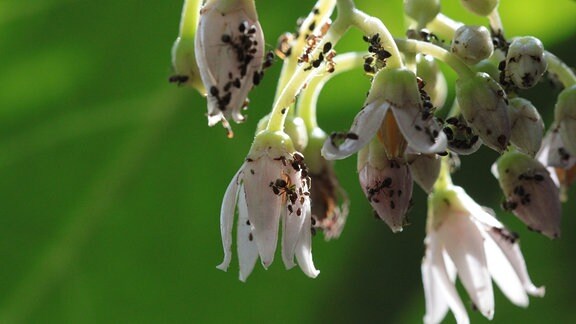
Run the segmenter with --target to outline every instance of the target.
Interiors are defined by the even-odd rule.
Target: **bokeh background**
[[[236,137],[230,141],[221,127],[207,128],[204,99],[192,90],[169,85],[171,45],[177,34],[182,0],[150,1],[0,0],[0,322],[5,323],[214,323],[235,322],[324,323],[370,322],[418,323],[424,314],[424,298],[420,275],[426,208],[424,193],[415,187],[415,205],[409,215],[412,225],[396,236],[374,216],[357,183],[354,157],[338,163],[337,171],[352,200],[351,214],[341,239],[327,242],[318,234],[313,241],[315,263],[322,273],[312,281],[297,269],[286,271],[279,257],[267,272],[258,265],[246,284],[239,281],[236,258],[227,274],[214,268],[222,259],[219,225],[220,202],[227,185],[247,153],[257,121],[269,111],[281,62],[277,62],[267,73],[264,83],[252,92],[248,122],[234,126]],[[497,154],[485,148],[473,157],[463,157],[463,168],[454,177],[479,202],[497,209],[501,220],[522,236],[522,247],[534,282],[547,288],[545,299],[532,298],[529,309],[516,308],[496,289],[495,323],[576,323],[576,278],[575,189],[570,190],[570,201],[564,205],[563,237],[555,242],[526,230],[525,226],[498,207],[502,196],[488,169]],[[532,34],[572,66],[576,66],[576,1],[567,0],[502,1],[501,10],[507,36]],[[368,88],[370,80],[358,71],[333,78],[320,99],[320,124],[329,131],[347,129]],[[269,49],[282,32],[294,30],[296,19],[309,11],[314,1],[256,1]],[[404,24],[400,0],[386,1],[357,0],[358,7],[381,18],[396,36],[403,35]],[[538,106],[549,125],[557,91],[545,83],[528,96]],[[465,12],[458,1],[443,1],[444,13],[468,23],[487,24],[486,20]],[[352,32],[337,46],[338,51],[365,49],[360,32]],[[488,322],[469,308],[473,322]],[[467,295],[462,294],[463,301],[470,305]]]

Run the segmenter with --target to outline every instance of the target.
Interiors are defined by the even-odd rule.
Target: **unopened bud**
[[[537,84],[547,68],[547,62],[545,58],[544,47],[540,40],[530,36],[515,38],[510,45],[508,51],[506,58],[506,63],[505,72],[506,78],[510,80],[516,86],[524,89],[533,87]]]
[[[440,11],[440,0],[404,0],[404,11],[406,15],[413,19],[421,26],[425,26],[429,22],[433,20]]]
[[[446,78],[440,69],[436,60],[430,56],[422,54],[418,54],[416,57],[417,67],[417,75],[423,80],[424,84],[422,90],[429,95],[432,105],[439,109],[444,106],[448,92]]]
[[[532,230],[539,232],[551,238],[556,238],[560,236],[561,205],[559,191],[546,168],[538,161],[520,152],[507,152],[497,160],[493,173],[498,179],[501,188],[505,195],[504,209],[511,211]]]
[[[360,184],[364,192],[370,203],[378,215],[380,219],[384,220],[394,233],[400,232],[406,224],[406,214],[410,205],[413,183],[409,167],[405,161],[401,159],[390,159],[386,158],[380,143],[375,140],[370,145],[359,152],[358,165]]]
[[[195,52],[202,80],[206,88],[208,97],[208,122],[211,127],[221,121],[226,127],[228,119],[232,119],[236,122],[241,122],[245,119],[241,112],[247,103],[247,95],[255,83],[259,82],[262,76],[262,64],[264,53],[264,39],[261,27],[257,19],[257,15],[252,1],[234,1],[212,0],[207,2],[201,10],[201,15],[198,30],[196,35]]]
[[[421,155],[413,156],[409,157],[409,164],[410,172],[415,182],[427,193],[431,193],[434,185],[437,179],[440,172],[441,163],[441,159],[437,155],[433,155],[419,154]]]
[[[499,0],[461,0],[464,7],[473,13],[482,16],[487,16],[495,9],[499,2]]]
[[[473,65],[491,56],[494,50],[491,33],[485,26],[475,26],[463,25],[456,30],[451,46],[451,51],[469,65]]]
[[[542,141],[544,129],[544,124],[539,113],[529,100],[517,97],[510,100],[509,111],[509,115],[511,127],[511,135],[510,142],[520,151],[534,157],[540,148]]]
[[[197,90],[202,95],[206,95],[206,90],[202,82],[198,66],[196,61],[194,49],[194,37],[178,37],[175,42],[172,48],[172,66],[175,74],[170,77],[169,81],[179,85],[184,84],[188,85]]]
[[[485,73],[477,73],[474,77],[456,80],[456,96],[461,109],[462,114],[468,124],[487,146],[499,152],[505,150],[508,144],[511,132],[508,114],[508,101],[506,93],[498,83]]]
[[[555,107],[555,121],[559,126],[559,132],[565,147],[571,155],[576,155],[576,85],[574,85],[563,90],[558,97],[558,100]]]

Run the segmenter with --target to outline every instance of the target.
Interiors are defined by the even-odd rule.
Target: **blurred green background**
[[[227,274],[214,268],[222,259],[219,225],[220,202],[226,187],[247,153],[257,121],[269,111],[281,63],[277,62],[267,73],[264,84],[252,91],[248,122],[234,126],[236,137],[230,141],[221,127],[207,128],[204,99],[192,90],[168,84],[171,45],[177,34],[182,0],[146,1],[0,0],[0,322],[62,323],[265,322],[335,323],[358,322],[420,323],[425,310],[420,274],[426,207],[424,193],[415,188],[410,228],[394,236],[383,222],[376,221],[357,183],[354,157],[337,164],[337,171],[352,200],[352,212],[341,239],[325,243],[321,234],[314,238],[314,260],[321,273],[317,279],[308,279],[298,268],[286,272],[279,257],[267,272],[259,264],[245,285],[238,280],[236,257]],[[564,213],[562,238],[554,242],[529,231],[510,214],[500,213],[501,220],[521,235],[523,249],[534,283],[548,287],[544,299],[532,298],[528,310],[515,307],[496,289],[495,323],[536,322],[576,323],[576,284],[572,275],[576,266],[575,191],[573,187]],[[502,1],[501,8],[507,36],[532,34],[572,66],[576,66],[576,2],[569,0]],[[320,124],[329,131],[347,129],[369,86],[369,80],[358,72],[336,77],[320,98]],[[498,208],[502,196],[488,168],[497,155],[485,149],[471,157],[463,158],[463,169],[454,177],[479,203]],[[275,47],[277,35],[294,29],[296,19],[314,6],[312,1],[256,1],[269,48]],[[357,1],[358,7],[381,18],[396,36],[404,34],[401,1]],[[544,84],[529,95],[549,123],[557,91]],[[486,20],[465,13],[458,1],[443,1],[445,13],[469,23],[486,24]],[[351,32],[336,50],[364,49],[359,32]],[[469,309],[473,322],[488,322]],[[462,293],[463,301],[469,305],[469,298]]]

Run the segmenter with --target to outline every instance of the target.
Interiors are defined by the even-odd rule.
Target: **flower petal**
[[[488,233],[493,240],[501,250],[504,255],[513,268],[520,281],[521,281],[527,293],[533,296],[543,297],[545,293],[545,287],[536,287],[532,282],[529,276],[524,258],[522,254],[518,243],[514,240],[510,240],[506,234],[501,231],[495,230],[488,231]]]
[[[363,147],[370,142],[380,127],[387,111],[390,105],[387,103],[383,103],[376,101],[366,106],[356,115],[351,128],[348,134],[352,134],[356,135],[351,138],[348,135],[341,145],[336,144],[333,137],[326,140],[322,148],[322,155],[329,160],[343,159],[357,152]]]
[[[263,266],[267,268],[273,261],[277,244],[279,221],[280,223],[280,213],[282,206],[282,198],[278,195],[274,193],[270,185],[283,176],[282,167],[282,163],[271,158],[265,155],[253,161],[247,162],[246,168],[251,170],[244,173],[244,189],[246,196],[246,200],[248,211],[248,217],[253,227],[253,232]]]
[[[483,239],[478,229],[467,213],[465,214],[455,212],[447,218],[438,230],[438,235],[444,243],[447,252],[458,270],[459,276],[468,293],[475,305],[486,318],[492,319],[494,311],[494,301],[492,283],[487,267],[487,263],[484,250]]]
[[[236,202],[238,198],[238,183],[240,180],[241,171],[243,167],[238,171],[235,175],[226,190],[221,207],[220,224],[221,233],[224,252],[224,261],[216,267],[221,270],[226,271],[230,263],[232,254],[231,252],[232,236],[232,230],[235,210]]]
[[[469,319],[463,304],[456,290],[453,280],[455,272],[452,266],[452,271],[447,270],[442,248],[435,234],[430,234],[426,239],[427,245],[425,258],[423,260],[421,268],[426,300],[426,314],[424,318],[424,323],[439,323],[444,318],[449,306],[452,311],[458,323],[469,323]]]
[[[304,215],[302,212],[302,207],[298,203],[291,207],[292,211],[285,209],[282,210],[283,229],[282,240],[282,255],[283,261],[287,269],[289,269],[295,266],[294,257],[296,246],[301,235],[301,231],[303,230],[304,219]]]
[[[238,197],[238,204],[239,214],[237,228],[237,245],[240,271],[239,278],[242,282],[245,282],[252,271],[258,258],[258,248],[254,240],[253,229],[248,219],[248,211],[246,203],[244,187],[241,187]]]
[[[299,266],[304,273],[308,276],[312,278],[316,278],[320,272],[320,271],[315,268],[312,257],[311,236],[311,213],[309,208],[306,215],[302,215],[305,219],[299,240],[295,250],[296,258]]]
[[[417,152],[425,154],[443,152],[447,149],[447,139],[445,134],[442,129],[440,124],[431,116],[425,119],[419,105],[404,106],[400,108],[392,105],[392,111],[399,127],[410,147]]]

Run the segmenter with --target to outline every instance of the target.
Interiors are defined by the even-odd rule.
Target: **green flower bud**
[[[196,60],[194,47],[195,45],[194,37],[178,37],[174,43],[171,54],[172,56],[172,66],[175,74],[170,77],[169,81],[177,83],[178,85],[185,84],[190,86],[198,91],[202,95],[206,95],[206,90],[202,82],[198,66]]]
[[[504,209],[510,210],[532,230],[539,232],[551,238],[556,238],[560,236],[561,205],[559,191],[546,168],[538,161],[520,152],[508,152],[500,157],[493,168],[493,173],[498,179],[501,188],[507,200],[503,203]]]
[[[404,11],[406,15],[413,19],[421,26],[425,26],[429,22],[433,20],[440,11],[440,0],[404,0]]]
[[[473,13],[482,16],[488,16],[497,6],[499,2],[498,0],[461,0],[464,7]]]
[[[456,30],[451,46],[450,50],[467,64],[473,65],[491,56],[494,50],[491,33],[485,26],[473,26],[463,25]]]
[[[463,116],[468,124],[487,146],[501,153],[507,147],[511,132],[508,114],[508,100],[505,92],[499,84],[486,73],[477,73],[474,77],[456,80],[456,96]]]
[[[559,132],[566,149],[573,155],[576,155],[576,84],[571,87],[563,90],[558,97],[558,100],[555,107],[555,120],[559,127]]]
[[[518,97],[510,100],[509,111],[509,115],[511,127],[511,135],[510,142],[520,151],[534,158],[541,145],[544,131],[544,124],[537,110],[530,101]]]
[[[508,80],[518,87],[523,89],[530,88],[537,84],[547,68],[547,62],[545,58],[544,47],[540,40],[530,36],[515,38],[510,45],[506,58],[506,64],[505,75]]]

